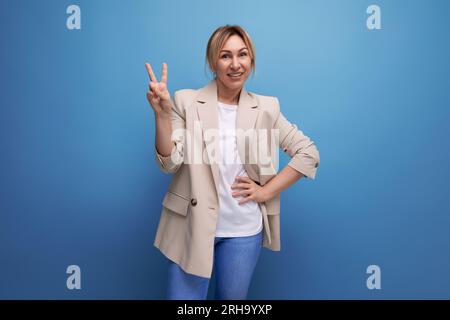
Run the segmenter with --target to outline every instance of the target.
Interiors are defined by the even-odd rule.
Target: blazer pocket
[[[186,197],[178,194],[171,191],[168,191],[165,196],[163,200],[162,205],[166,208],[172,211],[181,215],[186,216],[189,208],[190,200]]]

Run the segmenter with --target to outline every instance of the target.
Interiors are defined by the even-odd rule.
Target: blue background
[[[450,299],[450,284],[449,145],[450,93],[449,1],[391,1],[263,1],[257,0],[199,1],[104,1],[23,1],[2,0],[0,11],[1,57],[0,133],[0,299],[164,299],[166,260],[153,245],[163,197],[171,178],[158,170],[154,157],[154,116],[145,96],[148,79],[143,63],[151,62],[159,79],[162,61],[169,64],[169,90],[203,87],[210,79],[205,72],[204,55],[208,37],[219,25],[236,23],[246,28],[256,45],[258,73],[245,84],[249,91],[279,97],[284,115],[312,138],[320,151],[321,163],[315,180],[302,179],[282,194],[281,232],[282,252],[262,251],[249,294],[249,299]],[[373,3],[381,6],[382,30],[368,30],[366,8]],[[81,30],[66,29],[66,8],[72,3],[81,7]],[[66,289],[66,267],[73,264],[81,266],[81,290]],[[373,263],[381,267],[381,290],[368,290],[366,268]],[[290,159],[281,153],[281,167]]]

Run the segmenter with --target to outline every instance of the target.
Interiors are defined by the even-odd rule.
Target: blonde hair
[[[242,39],[246,46],[248,50],[251,61],[251,67],[253,74],[256,72],[255,61],[255,49],[252,41],[250,37],[246,31],[241,27],[237,25],[226,25],[218,28],[213,32],[208,41],[206,52],[206,61],[208,65],[211,72],[215,73],[215,67],[219,58],[219,54],[225,43],[230,37],[234,35],[238,35]]]

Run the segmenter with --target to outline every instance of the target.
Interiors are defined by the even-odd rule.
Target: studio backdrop
[[[146,99],[149,79],[143,63],[150,61],[160,79],[162,62],[168,63],[168,84],[170,92],[186,88],[198,89],[212,80],[204,63],[208,37],[219,25],[238,24],[248,31],[256,46],[256,74],[246,82],[247,91],[278,97],[283,114],[314,141],[322,157],[315,180],[303,178],[281,194],[281,252],[262,251],[249,292],[249,299],[450,299],[450,192],[450,154],[447,139],[450,135],[450,82],[449,1],[441,0],[268,1],[252,0],[207,1],[103,0],[64,1],[1,0],[0,11],[0,299],[163,299],[165,295],[167,260],[153,245],[163,197],[172,177],[158,170],[154,155],[155,121],[153,112]],[[280,170],[290,159],[280,151]]]

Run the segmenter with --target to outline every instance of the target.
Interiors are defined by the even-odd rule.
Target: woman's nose
[[[234,69],[238,69],[239,67],[239,62],[237,58],[238,57],[234,57],[232,61],[231,67]]]

